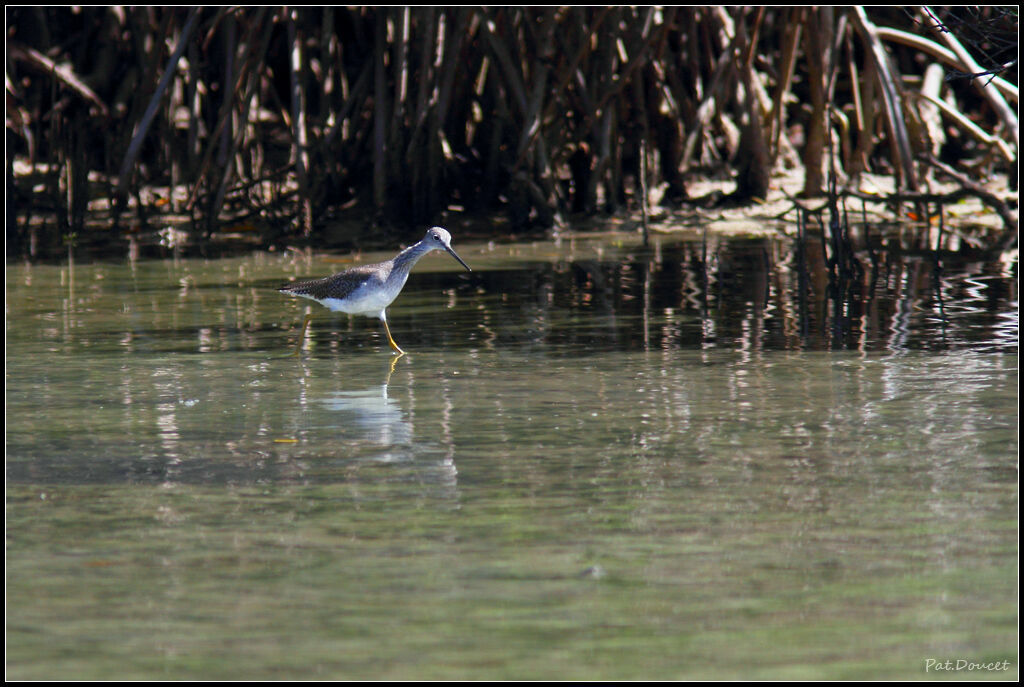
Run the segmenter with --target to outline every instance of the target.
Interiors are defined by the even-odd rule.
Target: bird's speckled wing
[[[387,274],[383,273],[379,264],[357,266],[327,277],[297,282],[280,287],[278,291],[306,297],[319,301],[329,298],[338,299],[343,299],[361,286],[371,281],[381,283],[386,279]]]

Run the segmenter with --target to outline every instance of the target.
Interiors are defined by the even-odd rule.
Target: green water
[[[691,266],[699,247],[667,245],[650,254],[612,243],[468,246],[455,242],[472,275],[441,254],[425,258],[389,314],[393,335],[410,354],[394,360],[375,322],[320,311],[302,355],[288,358],[306,304],[269,288],[288,277],[325,274],[346,265],[323,256],[253,254],[245,258],[7,267],[7,675],[9,679],[1017,679],[1018,387],[1015,278],[997,266],[949,265],[939,291],[917,263],[890,268],[855,324],[836,337],[823,299],[809,303],[811,332],[800,335],[785,245],[723,244],[706,290]]]

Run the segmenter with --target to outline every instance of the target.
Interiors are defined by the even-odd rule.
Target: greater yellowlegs
[[[451,237],[448,231],[440,227],[431,227],[423,239],[402,251],[392,259],[379,263],[356,266],[328,277],[285,285],[277,290],[317,301],[331,310],[367,316],[376,316],[383,322],[388,341],[393,350],[400,355],[405,353],[395,342],[390,332],[386,317],[386,309],[400,293],[412,268],[421,257],[434,250],[445,250],[469,271],[473,271],[456,253],[450,245]],[[311,315],[307,315],[297,349],[301,348]]]

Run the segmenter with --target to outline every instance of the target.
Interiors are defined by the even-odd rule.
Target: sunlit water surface
[[[291,278],[330,273],[351,263],[329,256],[255,254],[242,259],[7,266],[7,676],[12,679],[1017,679],[1018,388],[1016,264],[946,264],[937,281],[930,260],[899,259],[874,266],[867,295],[838,318],[819,278],[801,301],[789,246],[777,242],[663,243],[648,251],[629,241],[594,241],[507,246],[456,244],[472,275],[440,253],[424,258],[389,313],[393,335],[409,353],[395,360],[375,321],[336,314],[275,292],[273,285]],[[300,356],[289,357],[306,311],[318,314]]]

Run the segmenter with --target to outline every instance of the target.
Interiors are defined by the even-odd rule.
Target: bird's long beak
[[[445,250],[461,264],[468,271],[472,271],[470,267],[465,263],[449,245],[445,245]]]

